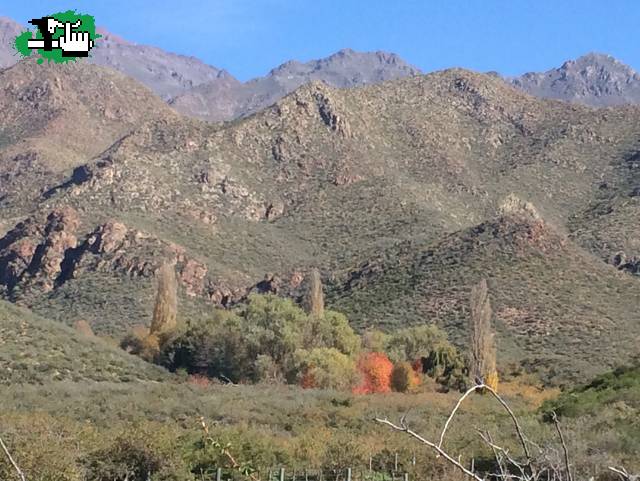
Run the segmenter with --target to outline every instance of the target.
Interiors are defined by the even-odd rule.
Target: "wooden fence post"
[[[352,472],[351,468],[347,468],[347,481],[352,481]]]
[[[398,454],[396,451],[395,456],[394,465],[394,469],[397,473],[398,469]]]
[[[216,473],[216,481],[222,481],[222,468],[217,468]]]
[[[284,468],[280,468],[280,470],[279,481],[284,481],[285,477],[285,470]]]

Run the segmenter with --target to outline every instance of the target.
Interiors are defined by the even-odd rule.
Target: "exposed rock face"
[[[77,246],[77,232],[80,222],[76,212],[70,208],[64,208],[50,213],[42,224],[30,219],[20,223],[0,240],[0,282],[9,295],[18,284],[40,289],[46,292],[52,290],[61,272],[61,267],[67,251]]]
[[[113,272],[134,277],[152,277],[165,259],[172,259],[178,271],[178,276],[188,295],[205,295],[210,291],[207,266],[186,255],[182,247],[166,243],[140,231],[131,229],[121,222],[108,221],[87,234],[80,233],[81,222],[76,211],[70,207],[52,211],[43,223],[32,217],[19,224],[0,239],[0,284],[7,295],[11,296],[19,291],[35,289],[46,292],[84,273],[100,270]]]
[[[618,252],[613,256],[611,260],[611,264],[620,270],[632,274],[640,275],[640,257],[636,256],[632,256],[628,257],[624,252]]]
[[[205,299],[220,307],[227,307],[244,299],[251,292],[293,294],[305,276],[296,270],[287,276],[266,275],[264,280],[254,284],[230,284],[212,277],[207,266],[189,255],[182,246],[160,240],[144,232],[132,229],[121,222],[112,220],[97,226],[90,233],[84,233],[78,213],[70,206],[50,212],[46,217],[32,217],[18,224],[0,239],[0,293],[17,300],[28,293],[44,293],[60,286],[69,280],[82,277],[85,273],[101,271],[135,278],[140,277],[152,278],[163,263],[168,261],[175,266],[177,277],[187,296]]]
[[[534,96],[564,100],[598,107],[627,104],[640,104],[640,75],[630,68],[608,55],[591,53],[577,59],[565,62],[561,67],[541,73],[527,73],[520,77],[509,80],[514,86]]]
[[[529,217],[535,221],[542,220],[536,208],[532,203],[524,201],[514,194],[511,194],[506,197],[499,207],[498,212],[504,216],[514,216]]]
[[[499,216],[495,222],[484,224],[493,228],[496,238],[510,242],[518,249],[524,250],[533,247],[545,252],[562,248],[566,243],[566,238],[549,226],[532,203],[524,201],[514,194],[509,194],[501,204],[498,210]]]

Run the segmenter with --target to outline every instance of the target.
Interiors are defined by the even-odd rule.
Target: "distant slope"
[[[55,187],[55,176],[62,170],[72,168],[100,153],[134,129],[141,128],[144,122],[156,119],[177,117],[176,113],[144,86],[112,70],[84,63],[68,64],[37,64],[34,59],[28,59],[0,72],[0,109],[3,113],[0,119],[0,198],[6,203],[16,196],[37,197],[43,193],[35,189],[34,179],[39,179],[41,188]]]
[[[98,381],[127,382],[137,380],[166,380],[169,375],[159,367],[149,364],[134,356],[127,354],[118,348],[107,345],[104,341],[81,334],[61,323],[48,320],[37,316],[27,310],[0,300],[0,384],[31,383],[41,384],[50,381],[70,380],[75,381]]]
[[[8,67],[12,65],[18,61],[18,55],[13,45],[15,37],[25,29],[18,23],[7,17],[0,17],[0,69]]]
[[[392,330],[407,323],[436,322],[446,328],[455,342],[462,346],[467,345],[470,288],[482,278],[488,279],[498,338],[498,351],[501,364],[518,359],[529,369],[540,372],[546,380],[557,378],[578,381],[627,361],[636,353],[640,330],[636,308],[640,299],[637,281],[594,258],[566,238],[527,207],[521,208],[512,198],[508,203],[510,211],[474,227],[454,233],[431,245],[409,243],[387,251],[340,279],[331,293],[332,307],[345,312],[361,326],[374,323]],[[626,301],[619,304],[611,301],[619,296]]]
[[[217,82],[235,84],[240,84],[227,72],[208,65],[193,57],[168,52],[156,47],[132,43],[100,27],[98,31],[102,36],[92,51],[88,63],[112,68],[142,83],[163,99],[167,100],[200,84]],[[0,17],[0,69],[15,65],[20,59],[13,45],[14,38],[26,28],[10,18]]]
[[[541,73],[527,73],[510,81],[513,85],[530,94],[539,97],[557,99],[599,107],[628,104],[640,104],[640,75],[632,69],[609,55],[595,53],[591,53],[577,59],[565,62],[561,67]]]
[[[267,107],[304,84],[315,81],[322,81],[333,87],[344,88],[366,85],[420,74],[420,70],[410,65],[395,54],[383,52],[357,52],[350,49],[344,49],[326,58],[306,62],[290,61],[274,69],[267,75],[242,84],[224,83],[217,81],[202,84],[173,99],[171,103],[176,109],[184,114],[214,121],[227,120],[253,113]]]
[[[554,411],[561,416],[578,417],[587,415],[596,416],[602,415],[603,409],[612,409],[621,412],[624,417],[637,420],[640,415],[640,367],[636,359],[636,364],[631,366],[617,368],[613,371],[597,377],[592,381],[577,387],[560,395],[558,399],[546,402],[542,407],[543,412]],[[629,425],[625,423],[624,429],[635,430],[636,440],[639,426],[637,422]]]
[[[90,63],[112,68],[144,84],[165,100],[172,98],[198,85],[205,83],[239,84],[240,82],[235,79],[227,72],[208,65],[195,58],[168,52],[156,47],[141,45],[129,42],[103,29],[99,29],[99,33],[104,36],[96,43],[96,47],[91,53]]]

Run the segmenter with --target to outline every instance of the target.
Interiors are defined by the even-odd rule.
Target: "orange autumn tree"
[[[357,366],[362,378],[361,383],[352,390],[357,394],[383,393],[387,393],[391,391],[391,375],[394,367],[392,362],[389,359],[386,354],[377,352],[369,352],[362,355],[359,360]]]

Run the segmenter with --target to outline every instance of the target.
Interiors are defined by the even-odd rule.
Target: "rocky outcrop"
[[[88,233],[82,233],[80,217],[74,209],[68,207],[52,211],[42,222],[35,216],[17,225],[0,239],[0,285],[5,294],[12,298],[35,290],[46,293],[70,280],[79,277],[87,272],[108,271],[132,277],[152,277],[163,262],[168,260],[176,265],[178,276],[188,296],[205,295],[209,292],[208,269],[204,264],[188,256],[183,248],[161,240],[144,232],[132,229],[120,222],[112,220],[98,226]]]
[[[320,115],[325,124],[334,131],[343,137],[348,138],[352,138],[352,132],[350,124],[344,115],[340,113],[340,109],[324,89],[319,86],[313,95]]]
[[[165,241],[142,231],[132,229],[120,221],[112,220],[98,225],[88,232],[82,229],[83,225],[77,212],[68,206],[51,212],[45,216],[36,216],[19,223],[0,239],[0,294],[16,300],[31,294],[45,293],[60,287],[72,279],[78,279],[89,273],[104,272],[131,278],[152,278],[163,263],[168,262],[175,266],[178,280],[187,296],[201,298],[221,307],[228,307],[244,299],[252,292],[294,295],[305,277],[298,270],[282,276],[270,274],[257,283],[229,283],[212,275],[207,265],[189,255],[185,248],[177,244]],[[276,215],[280,208],[271,204],[274,213],[269,215]]]
[[[566,245],[567,239],[546,222],[532,203],[523,200],[514,194],[509,194],[498,208],[498,217],[494,220],[482,224],[474,229],[492,231],[495,238],[514,247],[518,251],[527,252],[528,248],[536,248],[543,252],[547,252],[561,248]]]
[[[610,262],[613,266],[622,271],[632,274],[636,275],[640,275],[640,257],[636,256],[628,256],[622,251],[613,255]]]
[[[504,199],[498,208],[498,213],[503,216],[515,216],[532,219],[537,221],[541,219],[540,215],[535,207],[532,203],[522,200],[516,195],[512,193]]]
[[[41,224],[32,218],[18,224],[0,240],[0,283],[9,294],[21,283],[26,287],[39,289],[46,292],[52,290],[58,277],[61,272],[66,253],[76,247],[78,242],[77,233],[80,223],[77,213],[72,208],[65,208],[52,211]]]

